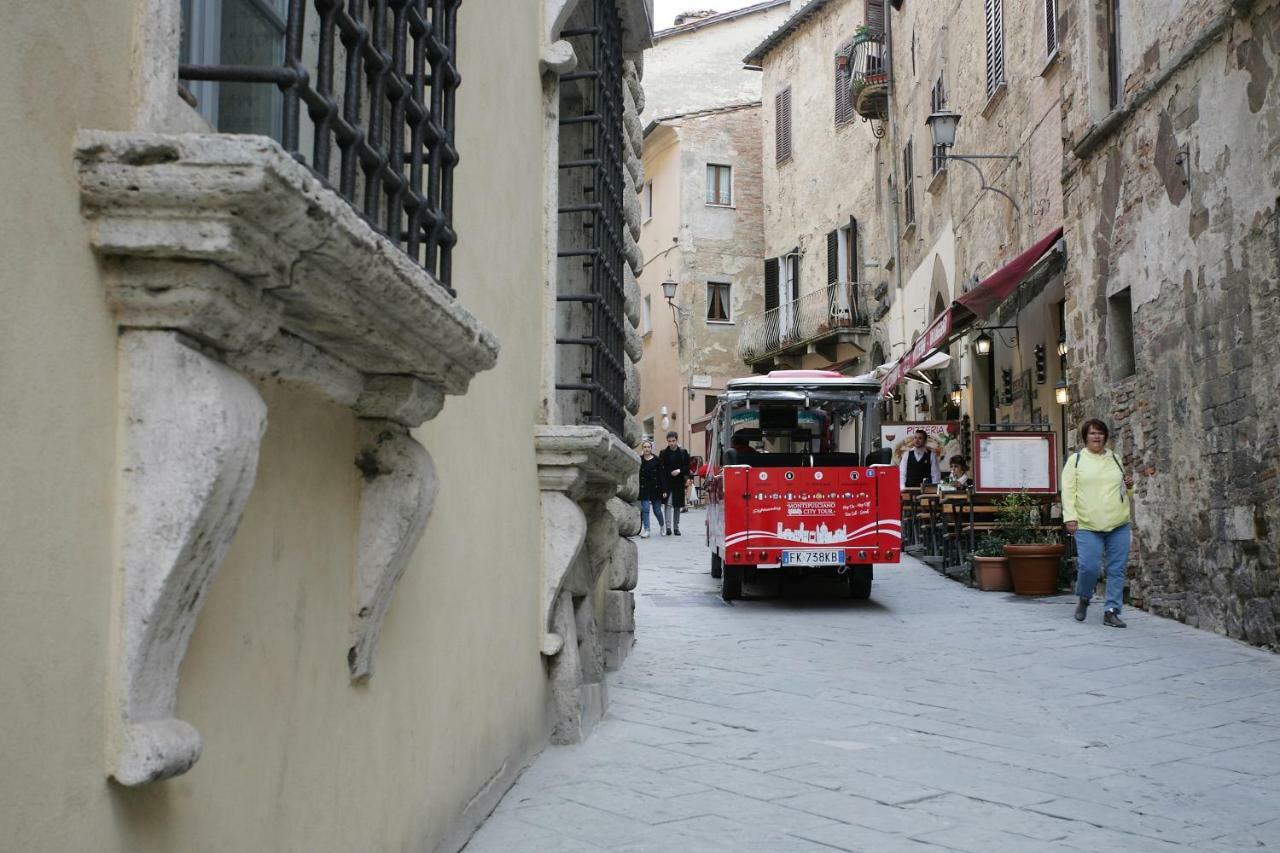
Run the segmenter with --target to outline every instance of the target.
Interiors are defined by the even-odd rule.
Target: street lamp
[[[1071,402],[1070,397],[1070,390],[1064,376],[1055,384],[1055,399],[1058,404],[1063,406],[1067,405]]]
[[[665,299],[669,304],[673,304],[673,300],[676,294],[678,283],[671,279],[666,279],[661,285]]]
[[[953,384],[950,394],[950,400],[952,405],[958,407],[961,405],[963,392],[961,386],[958,384]]]
[[[983,331],[976,338],[974,346],[976,355],[985,356],[990,355],[993,342],[990,335]]]
[[[941,110],[931,113],[926,119],[926,124],[929,128],[935,150],[939,148],[949,150],[955,143],[956,131],[961,118],[961,114],[948,110]],[[993,154],[971,154],[959,155],[947,153],[933,155],[939,160],[957,160],[967,163],[978,172],[981,184],[979,192],[988,190],[1004,197],[1013,207],[1020,223],[1022,210],[1012,196],[1002,190],[988,184],[981,167],[974,161],[984,159],[1017,160],[1017,155]]]
[[[934,111],[926,119],[926,124],[929,128],[933,138],[933,145],[952,147],[955,142],[956,131],[962,115],[949,110]]]

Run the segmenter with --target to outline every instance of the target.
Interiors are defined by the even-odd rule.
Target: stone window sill
[[[925,190],[930,194],[936,195],[944,189],[948,178],[948,169],[944,166],[933,175]]]
[[[1008,85],[1007,81],[1001,81],[987,101],[981,112],[982,118],[990,118],[1001,104],[1006,99],[1008,92]]]

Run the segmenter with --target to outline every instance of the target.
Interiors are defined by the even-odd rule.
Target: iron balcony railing
[[[743,361],[750,363],[799,345],[825,337],[833,332],[866,328],[868,324],[858,299],[859,283],[835,282],[747,320],[739,337],[738,354]]]
[[[860,33],[855,39],[850,54],[848,69],[850,77],[850,95],[854,110],[864,117],[880,117],[882,110],[880,102],[887,94],[888,72],[886,41],[884,33]]]
[[[264,98],[276,102],[265,109],[277,117],[262,127],[232,129],[274,134],[283,147],[350,202],[372,228],[392,240],[451,294],[451,251],[458,239],[452,225],[453,171],[459,156],[454,144],[455,91],[460,83],[455,52],[458,0],[287,0],[283,29],[274,48],[261,55],[283,57],[274,65],[181,63],[179,79],[232,86],[227,95],[236,101],[249,83]],[[234,58],[245,49],[224,25],[219,57]],[[197,26],[202,16],[187,15],[187,27]],[[217,86],[203,86],[215,99]],[[184,33],[185,45],[194,37]]]

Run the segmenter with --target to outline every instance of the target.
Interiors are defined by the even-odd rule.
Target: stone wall
[[[1131,599],[1156,613],[1260,645],[1276,646],[1280,596],[1277,549],[1280,536],[1280,366],[1271,354],[1280,328],[1280,216],[1280,3],[1198,0],[1182,4],[1178,16],[1130,16],[1122,102],[1117,110],[1106,109],[1102,18],[1082,3],[1067,18],[1069,76],[1062,110],[1068,147],[1064,175],[1070,260],[1066,276],[1075,418],[1100,417],[1115,427],[1117,448],[1138,478],[1134,507],[1135,555],[1130,567]],[[1115,297],[1127,288],[1132,308],[1133,365],[1130,373]]]

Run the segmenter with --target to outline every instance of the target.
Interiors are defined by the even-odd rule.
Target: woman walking
[[[655,516],[660,530],[664,527],[663,504],[666,497],[662,489],[663,477],[658,457],[653,453],[653,443],[645,439],[641,448],[641,461],[639,473],[639,494],[641,505],[642,530],[640,534],[640,538],[648,538],[650,534],[650,508]]]
[[[1083,623],[1095,587],[1105,563],[1106,589],[1103,625],[1122,629],[1127,625],[1120,617],[1127,561],[1131,542],[1130,512],[1132,477],[1126,473],[1119,458],[1105,447],[1110,436],[1108,427],[1101,420],[1091,419],[1082,424],[1080,435],[1084,447],[1067,458],[1062,477],[1063,518],[1068,533],[1075,536],[1078,556],[1077,605],[1073,618]]]

